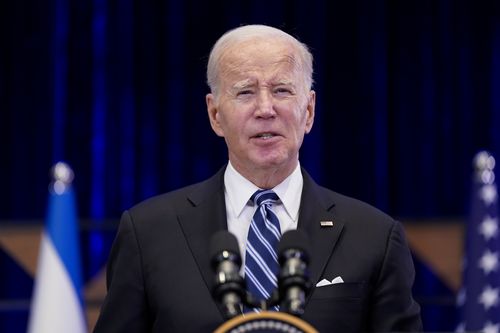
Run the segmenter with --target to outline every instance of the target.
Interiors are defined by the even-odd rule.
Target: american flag
[[[466,230],[466,240],[462,288],[458,295],[457,302],[460,311],[461,321],[457,328],[457,332],[472,331],[479,331],[487,333],[500,333],[500,238],[498,208],[498,193],[495,181],[494,168],[495,160],[488,152],[481,152],[476,155],[474,162],[476,171],[473,179],[470,216]]]

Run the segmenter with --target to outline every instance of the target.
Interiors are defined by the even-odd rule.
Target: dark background
[[[211,46],[224,31],[243,24],[258,23],[276,26],[295,36],[310,47],[315,59],[316,118],[312,133],[306,137],[301,153],[301,163],[318,182],[339,192],[362,199],[401,219],[462,218],[467,215],[473,155],[479,150],[486,149],[500,157],[500,1],[432,0],[410,1],[335,0],[283,1],[151,1],[111,0],[105,1],[21,0],[0,2],[0,221],[17,225],[44,218],[50,167],[57,161],[64,160],[74,167],[79,216],[89,220],[93,231],[84,236],[85,270],[88,279],[101,268],[107,257],[112,236],[102,230],[106,220],[116,221],[122,211],[142,199],[204,179],[218,170],[228,160],[224,141],[211,132],[203,99],[208,91],[205,81],[206,62]],[[444,326],[427,328],[450,329]]]

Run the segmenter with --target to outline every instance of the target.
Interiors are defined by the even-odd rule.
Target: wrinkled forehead
[[[268,38],[269,39],[257,39],[240,42],[228,47],[221,57],[220,66],[219,70],[222,78],[235,75],[248,73],[254,71],[265,71],[269,75],[277,75],[278,73],[282,76],[293,76],[299,73],[301,69],[300,59],[297,51],[294,45],[284,40]]]

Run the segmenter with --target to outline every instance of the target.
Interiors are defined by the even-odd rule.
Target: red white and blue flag
[[[476,157],[474,161],[476,173],[473,179],[470,217],[466,228],[464,268],[462,289],[459,293],[457,301],[460,311],[461,321],[456,331],[480,331],[486,333],[500,333],[500,237],[498,207],[498,189],[496,185],[494,171],[495,159],[486,152],[481,152]]]

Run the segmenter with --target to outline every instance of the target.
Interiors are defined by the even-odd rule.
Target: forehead
[[[233,45],[228,48],[221,57],[220,68],[220,74],[222,79],[239,80],[246,80],[255,75],[263,76],[270,79],[289,80],[300,71],[299,59],[296,48],[291,43],[284,40],[273,38],[256,39],[240,42]]]

